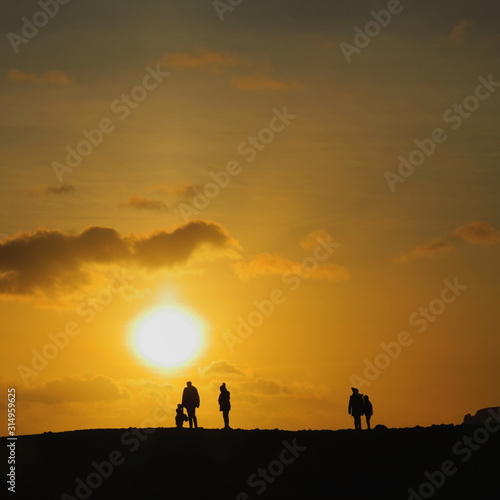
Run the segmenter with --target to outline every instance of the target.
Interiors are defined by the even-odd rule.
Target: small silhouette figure
[[[179,429],[183,427],[183,423],[188,420],[188,416],[184,413],[182,404],[178,404],[177,406],[175,420],[176,425]]]
[[[194,423],[194,428],[198,428],[197,421],[196,412],[196,408],[199,408],[200,402],[198,391],[196,387],[192,386],[192,382],[188,381],[183,391],[182,400],[182,406],[187,410],[189,425],[190,428],[193,428]]]
[[[357,388],[352,387],[352,394],[349,399],[348,413],[353,416],[354,420],[354,425],[356,430],[362,430],[361,423],[361,417],[363,414],[363,396],[359,392]]]
[[[363,398],[363,411],[365,416],[367,428],[369,430],[371,429],[370,425],[370,421],[371,417],[373,414],[373,407],[368,395],[364,395]]]
[[[225,382],[220,387],[220,394],[218,398],[218,402],[220,407],[220,411],[222,411],[223,419],[225,424],[224,428],[230,430],[229,421],[229,412],[231,408],[230,399],[230,392],[227,390]]]

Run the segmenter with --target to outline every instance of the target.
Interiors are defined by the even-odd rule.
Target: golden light
[[[195,358],[200,354],[204,346],[204,325],[193,313],[178,307],[158,307],[147,312],[132,325],[131,332],[130,345],[133,352],[146,363],[157,368],[173,368],[181,366]]]

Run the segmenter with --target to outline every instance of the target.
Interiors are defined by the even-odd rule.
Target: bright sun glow
[[[160,368],[172,368],[180,366],[195,358],[201,351],[203,347],[203,324],[190,312],[177,307],[160,307],[147,312],[132,325],[131,340],[131,346],[135,354],[148,364]]]

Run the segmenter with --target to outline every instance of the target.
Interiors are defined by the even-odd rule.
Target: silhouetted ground
[[[247,500],[252,499],[381,499],[434,498],[483,500],[500,498],[500,432],[488,432],[482,427],[442,425],[423,428],[325,431],[238,430],[228,431],[209,429],[117,429],[89,430],[18,437],[16,444],[16,493],[12,498],[31,500],[114,499],[161,500],[178,497],[185,499]],[[419,496],[409,496],[412,486]],[[2,448],[6,447],[6,439],[2,437]]]

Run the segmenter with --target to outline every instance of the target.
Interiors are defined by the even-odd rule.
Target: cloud
[[[198,48],[193,54],[187,53],[172,53],[166,54],[160,59],[160,63],[165,66],[177,70],[204,69],[209,69],[213,71],[219,71],[221,68],[233,66],[239,63],[242,59],[237,55],[224,52],[218,52],[202,48]]]
[[[246,373],[235,365],[226,360],[219,360],[213,362],[208,366],[198,370],[201,375],[206,377],[211,376],[227,376],[246,377],[247,375]]]
[[[23,401],[40,402],[48,404],[53,404],[79,402],[110,401],[121,399],[129,399],[131,396],[129,392],[107,377],[101,376],[88,376],[84,377],[65,377],[62,379],[49,381],[41,387],[23,390]]]
[[[450,251],[454,248],[446,239],[441,237],[438,237],[426,243],[420,245],[415,248],[409,252],[401,254],[396,260],[398,262],[407,262],[407,261],[423,257],[431,257],[441,255]]]
[[[322,280],[337,282],[350,279],[350,273],[346,268],[333,264],[318,264],[314,267],[303,263],[295,262],[276,254],[266,253],[260,253],[249,262],[239,261],[235,263],[235,269],[236,273],[240,279],[246,280],[250,278],[261,276],[280,275],[287,275],[291,274],[301,276],[307,279]]]
[[[473,221],[459,227],[453,231],[447,236],[437,237],[427,243],[422,244],[416,247],[407,253],[403,253],[394,260],[397,262],[404,262],[423,257],[432,257],[442,255],[450,251],[456,249],[452,242],[461,241],[475,245],[481,245],[494,244],[500,242],[500,231],[495,228],[489,223],[485,221]]]
[[[318,229],[311,232],[305,237],[300,241],[300,245],[303,249],[310,250],[315,248],[319,245],[321,241],[329,241],[331,238],[329,234],[326,230],[322,229]]]
[[[476,245],[494,244],[500,241],[500,232],[489,223],[484,221],[474,221],[461,226],[454,231],[452,235],[455,239],[467,242],[468,243]]]
[[[475,21],[471,19],[462,19],[453,26],[452,29],[447,38],[448,45],[457,47],[458,46],[463,46],[465,43],[470,31],[475,26]]]
[[[145,198],[141,196],[136,195],[130,197],[127,201],[122,204],[122,206],[136,209],[140,210],[157,211],[166,211],[170,208],[163,202],[159,200],[154,200]]]
[[[272,396],[282,394],[290,394],[290,388],[285,385],[281,381],[268,377],[258,377],[251,381],[245,381],[240,383],[239,385],[242,391],[242,392],[257,395],[261,395]]]
[[[37,197],[52,196],[63,195],[73,193],[76,191],[75,187],[72,185],[65,184],[61,184],[57,186],[53,186],[41,185],[37,187],[30,190],[30,195]]]
[[[122,235],[113,228],[99,227],[89,227],[77,234],[65,233],[61,231],[41,228],[32,233],[25,232],[6,237],[0,240],[0,295],[45,297],[51,294],[57,296],[65,295],[80,291],[92,282],[96,269],[112,265],[133,266],[148,270],[165,269],[187,264],[191,258],[201,250],[209,247],[217,256],[233,254],[239,247],[222,226],[211,222],[198,220],[189,222],[170,231],[160,229],[148,234],[138,235]]]
[[[28,73],[15,69],[8,70],[7,76],[10,81],[19,82],[27,82],[42,85],[67,85],[70,83],[70,79],[68,75],[62,71],[57,70],[49,71],[45,71],[41,73]]]
[[[183,199],[190,199],[196,195],[196,190],[202,189],[200,188],[203,186],[191,184],[182,184],[177,186],[159,185],[154,187],[154,191],[163,193],[167,195]]]
[[[255,74],[244,76],[233,76],[229,82],[238,89],[250,91],[265,90],[299,90],[304,87],[297,81],[291,82],[286,82],[282,80],[271,78],[262,73],[253,73]]]

